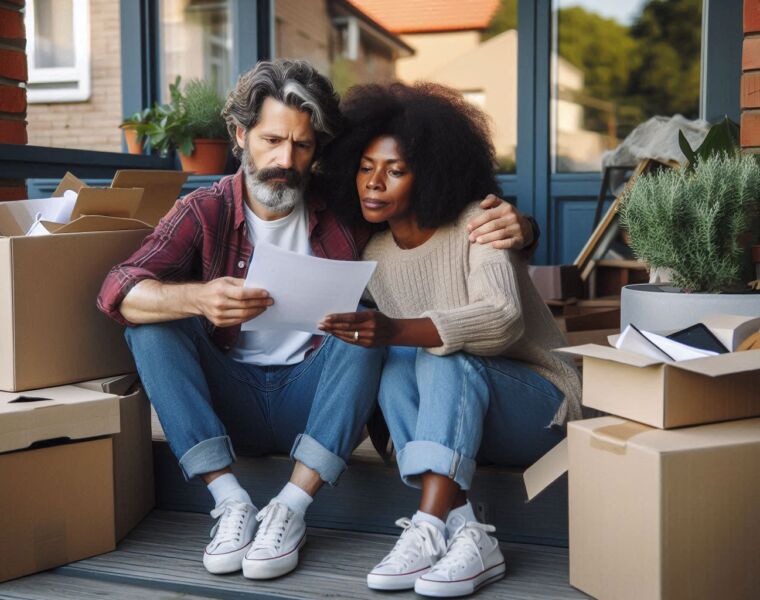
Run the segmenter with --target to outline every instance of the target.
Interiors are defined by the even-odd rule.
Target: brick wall
[[[90,0],[91,46],[91,97],[85,102],[30,104],[27,111],[29,144],[36,145],[120,152],[122,136],[118,126],[122,120],[121,86],[119,1],[115,0]]]
[[[27,104],[25,88],[21,86],[27,79],[27,67],[25,51],[25,29],[21,11],[24,5],[24,0],[4,0],[0,5],[0,143],[27,144],[26,117]],[[24,180],[0,179],[0,201],[27,198]]]
[[[741,104],[741,144],[743,148],[749,148],[760,153],[760,0],[744,0],[744,38],[742,55]]]

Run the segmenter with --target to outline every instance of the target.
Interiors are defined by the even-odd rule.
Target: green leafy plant
[[[621,222],[630,234],[630,244],[636,256],[654,268],[672,269],[673,283],[684,291],[701,292],[721,292],[742,287],[743,270],[747,265],[749,248],[758,235],[758,213],[760,209],[760,166],[753,156],[720,152],[703,158],[696,156],[690,168],[664,170],[639,177],[622,199],[620,212]]]
[[[170,85],[170,103],[158,104],[148,111],[145,121],[137,126],[137,130],[146,137],[150,146],[164,156],[176,149],[187,157],[194,151],[194,139],[227,139],[226,125],[221,113],[224,106],[224,99],[220,97],[212,83],[196,79],[188,82],[182,90],[181,79],[178,75],[174,83]]]
[[[720,153],[734,154],[740,150],[739,137],[739,125],[727,117],[722,121],[713,125],[700,145],[697,149],[693,149],[682,131],[679,131],[679,145],[681,150],[688,161],[688,168],[692,169],[699,159],[706,159],[711,156]]]

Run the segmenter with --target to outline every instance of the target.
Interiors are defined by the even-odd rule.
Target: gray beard
[[[244,181],[250,199],[260,204],[269,211],[276,213],[288,213],[303,200],[303,188],[294,188],[282,183],[270,183],[259,179],[258,175],[259,171],[251,159],[246,143],[242,153],[241,162],[244,172]]]

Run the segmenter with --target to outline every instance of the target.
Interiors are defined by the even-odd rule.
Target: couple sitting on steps
[[[579,381],[573,365],[550,351],[564,340],[527,275],[527,257],[538,235],[535,223],[495,196],[494,155],[485,116],[450,89],[431,84],[357,85],[340,104],[330,82],[305,61],[264,61],[242,76],[229,96],[223,114],[242,166],[236,174],[181,198],[136,253],[109,273],[97,301],[102,311],[122,323],[142,381],[186,478],[201,477],[215,500],[213,535],[202,562],[210,573],[242,572],[250,579],[276,578],[295,569],[306,537],[305,513],[322,484],[335,485],[378,404],[387,426],[370,428],[376,448],[386,448],[389,430],[403,482],[421,490],[419,511],[396,522],[404,530],[396,544],[366,578],[371,589],[411,589],[428,596],[461,596],[502,577],[506,566],[491,526],[478,522],[466,496],[479,460],[508,465],[528,465],[562,439],[565,421],[579,416]],[[266,290],[242,287],[254,247],[261,240],[290,251],[338,260],[375,259],[379,264],[363,300],[377,308],[323,317],[324,337],[302,332],[241,331],[240,324],[258,316],[276,301]],[[288,452],[295,462],[290,480],[265,507],[257,508],[231,471],[236,452],[255,455]]]

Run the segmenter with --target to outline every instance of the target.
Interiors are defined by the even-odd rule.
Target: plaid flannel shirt
[[[133,326],[120,312],[121,301],[139,281],[150,279],[168,282],[204,282],[225,276],[244,278],[253,252],[253,247],[248,237],[243,205],[244,199],[244,174],[240,169],[235,175],[226,177],[210,188],[201,188],[180,199],[131,257],[111,269],[102,286],[97,301],[98,309],[125,326]],[[340,260],[358,260],[370,236],[369,229],[348,227],[339,221],[322,200],[307,192],[306,198],[309,214],[309,237],[314,256]],[[235,345],[240,332],[240,326],[220,328],[205,320],[206,329],[214,342],[225,353]],[[321,342],[322,336],[315,336],[315,347]]]

